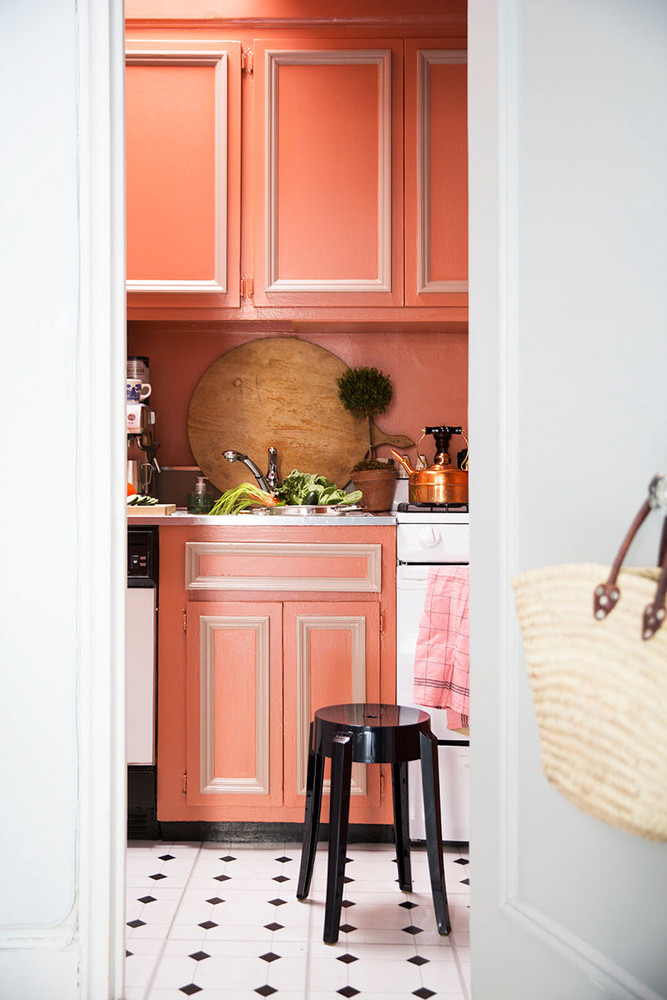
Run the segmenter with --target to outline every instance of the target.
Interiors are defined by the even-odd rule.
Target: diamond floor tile
[[[326,880],[326,846],[318,848],[310,898],[300,903],[295,897],[300,858],[300,844],[247,845],[229,842],[156,843],[136,841],[128,845],[126,1000],[172,1000],[190,996],[208,1000],[243,1000],[268,996],[280,1000],[337,1000],[341,997],[368,1000],[469,998],[469,857],[459,849],[444,853],[453,930],[449,938],[437,935],[424,850],[413,848],[413,893],[402,893],[396,883],[395,852],[391,845],[355,844],[348,849],[340,938],[334,946],[322,942]]]

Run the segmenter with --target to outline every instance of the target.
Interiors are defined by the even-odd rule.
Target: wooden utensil
[[[208,480],[222,491],[245,481],[252,481],[252,475],[243,464],[229,464],[221,455],[226,448],[246,453],[264,472],[269,445],[277,448],[280,475],[284,477],[294,468],[323,475],[341,487],[348,483],[352,466],[365,457],[369,446],[367,420],[352,417],[339,400],[336,380],[348,367],[340,358],[320,346],[295,338],[258,339],[234,348],[216,360],[203,375],[192,395],[187,416],[188,437],[195,460]],[[414,446],[414,441],[403,435],[390,435],[373,426],[373,446],[387,444],[401,450]]]

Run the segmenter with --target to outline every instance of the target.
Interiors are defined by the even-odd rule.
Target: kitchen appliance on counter
[[[435,504],[428,506],[398,502],[395,511],[397,531],[397,700],[399,704],[414,705],[414,665],[418,630],[424,607],[428,572],[431,567],[444,564],[466,566],[469,562],[469,513],[467,504]],[[418,705],[430,714],[432,729],[438,741],[441,794],[443,840],[453,842],[469,842],[469,741],[466,735],[447,729],[447,713],[441,709]],[[409,800],[411,838],[425,840],[423,805],[421,800],[419,775],[410,763]]]
[[[152,395],[149,379],[148,358],[130,357],[127,361],[127,391],[126,414],[127,449],[127,480],[139,494],[149,494],[155,473],[161,471],[155,454],[160,447],[155,438],[155,413],[147,401]],[[135,377],[135,373],[141,371],[140,379]]]
[[[159,839],[159,825],[157,821],[156,792],[157,604],[158,569],[158,529],[154,527],[145,528],[129,526],[128,530],[127,553],[126,620],[126,757],[128,768],[128,837],[132,839]]]

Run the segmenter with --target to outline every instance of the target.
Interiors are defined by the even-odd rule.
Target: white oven
[[[431,566],[444,564],[465,565],[469,560],[469,517],[467,508],[447,509],[434,506],[426,510],[409,508],[396,511],[397,534],[397,700],[399,704],[414,705],[414,665],[418,628],[423,613],[428,571]],[[467,736],[448,729],[445,710],[419,705],[430,714],[433,732],[438,739],[443,841],[469,842],[469,742]],[[423,809],[418,761],[409,764],[410,828],[412,840],[425,840]]]

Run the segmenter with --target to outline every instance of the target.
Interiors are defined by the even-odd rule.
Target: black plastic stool
[[[395,837],[399,885],[402,891],[412,891],[410,855],[408,800],[408,761],[420,759],[424,802],[428,862],[438,931],[443,935],[449,934],[450,926],[443,862],[437,746],[437,741],[431,730],[429,713],[411,707],[369,703],[328,706],[317,710],[310,731],[303,847],[296,898],[303,900],[308,896],[312,878],[319,829],[325,757],[331,758],[331,780],[328,869],[323,941],[328,944],[338,941],[348,836],[351,768],[352,763],[391,763]]]

